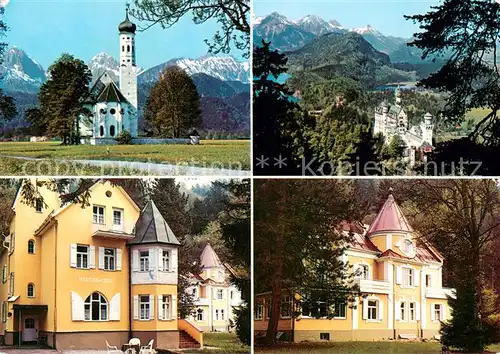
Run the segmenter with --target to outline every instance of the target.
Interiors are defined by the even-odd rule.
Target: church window
[[[112,125],[110,127],[110,136],[113,136],[111,137],[115,136],[115,127],[116,126]]]
[[[127,52],[130,52],[130,45],[127,45]]]
[[[113,108],[111,109],[110,110],[110,114],[114,115],[116,112],[117,111]]]
[[[100,135],[101,137],[104,136],[104,128],[101,124],[100,129]]]
[[[125,50],[125,47],[123,45],[122,47],[122,52],[126,51]]]

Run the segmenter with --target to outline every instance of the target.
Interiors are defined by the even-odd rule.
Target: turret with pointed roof
[[[391,192],[386,201],[380,210],[378,214],[367,232],[368,236],[380,232],[396,232],[394,231],[412,232],[414,231],[412,227],[404,215],[399,206],[395,200]]]
[[[142,212],[136,224],[135,231],[135,238],[128,243],[131,244],[144,244],[159,243],[175,245],[180,245],[180,243],[158,209],[153,200],[150,200]]]
[[[218,268],[222,267],[222,264],[219,258],[211,246],[210,243],[207,243],[200,257],[200,264],[202,268],[202,269],[213,268]]]

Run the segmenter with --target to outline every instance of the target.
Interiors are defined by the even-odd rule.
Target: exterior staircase
[[[191,337],[188,333],[183,330],[179,330],[179,347],[180,349],[191,348],[199,348],[202,346],[196,340]]]

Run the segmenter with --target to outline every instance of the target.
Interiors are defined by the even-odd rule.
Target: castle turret
[[[402,100],[402,96],[399,84],[396,90],[395,89],[396,105],[401,106]]]

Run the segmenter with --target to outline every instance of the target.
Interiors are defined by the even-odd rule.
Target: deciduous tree
[[[202,124],[202,119],[200,107],[200,99],[195,85],[187,73],[179,67],[175,66],[173,67],[167,67],[161,75],[159,80],[152,89],[144,110],[144,119],[150,126],[155,134],[162,137],[172,137],[176,138],[186,136],[189,130],[193,128],[200,128]]]

